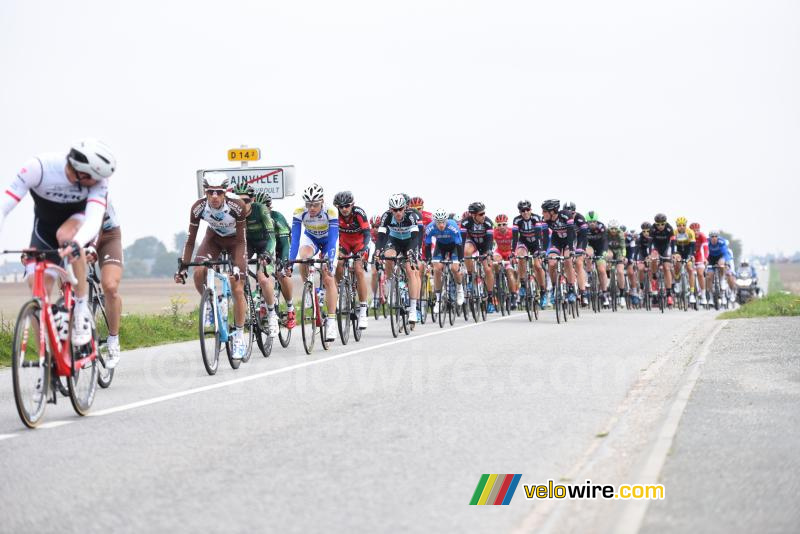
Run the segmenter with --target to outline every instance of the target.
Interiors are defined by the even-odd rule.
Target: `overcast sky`
[[[424,197],[427,209],[442,207],[461,213],[472,200],[484,200],[489,214],[514,213],[519,198],[574,200],[582,213],[594,208],[602,218],[636,226],[659,211],[730,231],[752,252],[800,250],[800,234],[792,231],[800,184],[800,1],[587,1],[583,2],[325,1],[64,1],[4,0],[0,3],[0,180],[4,188],[27,158],[41,152],[64,150],[75,137],[94,136],[108,142],[118,157],[118,171],[110,181],[111,196],[121,218],[124,244],[152,234],[171,244],[173,233],[187,228],[190,205],[196,197],[195,170],[228,165],[225,150],[243,144],[262,148],[263,164],[295,164],[299,189],[316,180],[330,193],[349,188],[370,215],[384,210],[389,193],[403,191]],[[27,245],[33,220],[30,196],[10,215],[0,236],[0,249]],[[275,204],[288,216],[301,201],[296,197]]]

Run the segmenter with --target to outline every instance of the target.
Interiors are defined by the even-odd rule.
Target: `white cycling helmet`
[[[433,219],[436,221],[446,221],[448,218],[448,212],[445,210],[441,208],[438,209],[433,212]]]
[[[213,188],[228,189],[229,183],[228,177],[225,173],[221,172],[208,172],[203,175],[203,188]]]
[[[399,193],[391,196],[388,203],[390,209],[398,209],[406,207],[407,203],[406,199],[404,195]]]
[[[116,160],[108,147],[103,143],[95,139],[86,138],[78,141],[72,144],[68,156],[68,160],[70,164],[76,171],[89,174],[94,179],[98,181],[109,177],[114,173],[116,166]]]
[[[613,219],[609,221],[608,226],[609,229],[619,229],[619,223],[617,220]]]
[[[323,200],[324,191],[322,187],[315,183],[313,183],[304,190],[302,195],[305,202],[315,202]]]

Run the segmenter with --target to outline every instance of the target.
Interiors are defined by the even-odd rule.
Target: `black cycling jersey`
[[[593,248],[594,255],[598,256],[603,254],[608,249],[608,238],[606,228],[603,223],[598,221],[594,230],[590,227],[587,228],[587,245]]]
[[[560,249],[568,248],[573,249],[576,237],[574,221],[566,210],[559,211],[555,220],[546,221],[550,234],[549,239],[550,245]]]
[[[525,244],[529,250],[540,250],[544,248],[543,241],[543,231],[547,226],[539,215],[532,213],[530,218],[526,220],[521,214],[513,219],[513,225],[518,228],[518,235],[517,240],[513,245],[515,249],[518,243]]]
[[[475,244],[491,248],[493,241],[493,232],[494,228],[492,223],[486,217],[482,223],[477,223],[473,217],[469,217],[462,222],[462,239],[471,241]]]
[[[663,229],[659,230],[655,225],[651,228],[650,233],[652,241],[651,246],[657,250],[662,256],[671,256],[674,252],[674,247],[675,239],[673,227],[668,223],[666,223]]]
[[[652,236],[646,236],[640,232],[637,238],[636,243],[636,250],[637,256],[639,260],[644,260],[649,254],[652,243]]]
[[[395,218],[392,211],[388,210],[382,215],[378,231],[378,239],[376,245],[376,249],[383,249],[386,245],[387,241],[398,242],[404,242],[404,247],[408,250],[415,250],[419,247],[420,239],[420,235],[417,216],[415,211],[407,210],[404,214],[402,220],[398,221]]]

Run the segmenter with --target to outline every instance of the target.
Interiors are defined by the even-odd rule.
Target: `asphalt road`
[[[429,324],[395,341],[385,320],[373,321],[362,341],[305,356],[298,333],[288,350],[277,347],[269,360],[257,355],[235,372],[223,361],[216,377],[206,376],[196,342],[125,352],[112,388],[99,392],[90,417],[75,417],[66,397],[47,409],[45,429],[24,430],[15,411],[9,370],[0,371],[0,476],[6,490],[0,502],[0,531],[227,531],[309,532],[317,530],[443,532],[492,532],[549,529],[553,531],[593,531],[598,518],[617,518],[619,503],[558,502],[526,500],[522,484],[546,483],[548,479],[581,481],[587,475],[598,483],[617,484],[635,480],[693,357],[721,324],[712,313],[608,312],[557,325],[550,310],[532,325],[522,313],[476,325],[461,322],[445,330]],[[522,473],[521,483],[510,506],[467,506],[482,473]]]

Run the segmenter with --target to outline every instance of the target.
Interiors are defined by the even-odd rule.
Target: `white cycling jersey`
[[[28,161],[5,191],[0,204],[0,222],[23,198],[30,191],[33,200],[36,219],[49,224],[60,224],[73,215],[84,211],[85,219],[74,240],[81,243],[88,242],[99,231],[106,209],[106,198],[108,190],[108,180],[104,179],[88,188],[77,183],[71,183],[66,174],[67,157],[63,152],[43,154]]]

